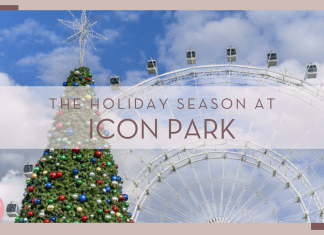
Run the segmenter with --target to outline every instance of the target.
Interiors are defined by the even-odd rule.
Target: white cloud
[[[144,12],[142,11],[114,11],[114,12],[116,15],[117,16],[123,21],[138,21],[140,17],[140,15]]]
[[[60,44],[64,42],[64,41],[61,37],[57,36],[55,32],[46,29],[43,25],[32,19],[26,19],[24,22],[8,29],[1,30],[0,33],[0,38],[2,38],[2,40],[6,39],[10,41],[15,41],[19,38],[19,43],[45,43],[50,42],[53,44]]]
[[[0,197],[5,205],[4,204],[5,208],[11,201],[16,202],[20,205],[23,198],[23,194],[25,187],[25,178],[21,173],[20,175],[17,171],[11,170],[1,179],[0,184]],[[14,218],[10,218],[5,214],[2,219],[1,222],[7,222],[5,223],[14,222]]]
[[[22,59],[18,61],[18,65],[23,66],[34,66],[38,72],[38,77],[50,85],[56,85],[61,86],[68,76],[71,69],[78,68],[79,55],[79,51],[77,47],[73,49],[73,47],[59,47],[48,53],[39,53],[34,56],[29,56]],[[109,79],[112,71],[101,66],[100,61],[100,57],[92,53],[92,50],[86,50],[85,54],[84,63],[85,66],[89,67],[94,75],[94,79],[97,85],[108,85]],[[88,47],[91,45],[87,45]]]

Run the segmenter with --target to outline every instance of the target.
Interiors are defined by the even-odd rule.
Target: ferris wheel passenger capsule
[[[188,50],[186,54],[187,62],[188,66],[190,64],[196,64],[196,54],[194,50],[190,49],[191,50]]]
[[[157,65],[156,60],[151,59],[149,60],[148,60],[146,64],[147,70],[149,74],[157,74]]]
[[[308,65],[307,64],[306,77],[307,78],[316,78],[317,76],[317,66],[311,63]]]
[[[119,76],[113,75],[110,79],[110,85],[112,89],[113,90],[117,90],[119,89],[121,85]]]
[[[236,49],[230,46],[227,50],[227,58],[228,62],[235,62],[236,60]]]
[[[27,162],[24,166],[23,171],[26,178],[31,178],[31,176],[33,172],[33,165],[34,164],[30,163]]]
[[[19,206],[17,203],[12,202],[8,204],[6,208],[6,212],[9,217],[16,217],[18,216],[20,211]]]
[[[267,55],[267,60],[268,68],[272,66],[277,66],[277,53],[272,51],[270,51]]]

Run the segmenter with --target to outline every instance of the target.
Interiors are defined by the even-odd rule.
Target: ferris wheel
[[[133,149],[126,146],[121,150],[111,150],[118,160],[124,181],[124,189],[128,192],[135,222],[191,222],[214,223],[275,222],[324,222],[324,151],[318,148],[300,149],[301,144],[310,135],[323,133],[324,111],[324,91],[317,76],[317,66],[311,63],[306,67],[305,76],[300,78],[269,68],[277,65],[277,53],[271,50],[267,55],[266,60],[268,68],[231,64],[237,60],[237,50],[233,47],[229,47],[226,52],[228,64],[196,66],[196,52],[190,48],[185,55],[189,67],[159,75],[157,61],[153,59],[147,60],[146,69],[153,77],[126,89],[121,86],[119,76],[114,75],[109,82],[113,89],[122,90],[121,94],[113,98],[144,97],[154,87],[160,87],[160,93],[155,95],[167,95],[164,86],[225,86],[230,89],[234,86],[253,86],[258,88],[260,93],[270,89],[290,95],[291,99],[274,122],[272,128],[262,133],[263,141],[251,137],[255,127],[263,122],[255,112],[245,118],[246,134],[243,139],[221,139],[214,142],[199,140],[184,144],[180,138],[178,147],[170,149],[157,148],[153,149]],[[165,115],[170,115],[186,123],[192,118],[176,113],[174,104],[168,102],[167,109],[156,109],[153,115],[157,117]],[[310,112],[317,113],[311,118],[312,123],[304,128],[297,128],[287,120],[287,115],[296,116],[302,120]],[[109,110],[102,109],[103,118],[121,118],[128,115],[132,111],[113,109]],[[289,139],[293,147],[272,148],[272,143],[276,142],[279,147],[282,138]],[[202,120],[205,115],[198,111],[197,118]],[[302,114],[299,113],[301,104],[304,109]],[[198,99],[202,95],[197,92],[195,95]],[[228,110],[223,112],[228,116]],[[142,115],[135,112],[134,115]]]

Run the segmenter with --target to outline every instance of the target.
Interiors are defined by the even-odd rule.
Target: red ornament
[[[116,219],[120,222],[121,222],[121,218]]]
[[[103,163],[103,166],[106,167],[108,165],[105,163]]]
[[[100,124],[99,127],[100,130],[103,130],[104,129],[104,125],[102,124]]]
[[[57,129],[59,130],[63,129],[63,124],[62,123],[58,123],[56,126]]]
[[[100,158],[102,155],[101,151],[98,150],[95,152],[95,156],[98,158]]]
[[[37,164],[36,162],[35,166],[39,166],[38,162]]]
[[[30,208],[27,206],[24,208],[27,210]]]
[[[89,218],[85,215],[84,215],[81,217],[82,221],[86,222],[88,219]]]
[[[100,184],[101,186],[102,182],[101,180],[97,180],[96,182],[99,186]]]
[[[51,178],[54,179],[57,177],[57,173],[55,172],[51,172],[50,175]]]
[[[130,220],[130,223],[134,223],[134,221],[132,220]]]
[[[101,112],[99,111],[97,111],[97,115],[100,116],[101,114]]]
[[[75,125],[79,124],[77,123],[79,122],[75,121]]]
[[[117,212],[118,211],[118,207],[117,206],[113,206],[112,208],[114,212]]]
[[[64,201],[65,200],[65,196],[64,195],[60,195],[59,198],[59,200]]]
[[[115,168],[118,169],[118,165],[116,164],[115,163]]]
[[[59,117],[60,116],[64,113],[63,112],[61,109],[58,113]]]
[[[88,81],[91,81],[91,78],[90,77],[86,77],[87,82]]]
[[[83,91],[80,89],[79,88],[78,93],[81,93]]]
[[[76,154],[80,152],[78,151],[82,150],[78,147],[77,146],[73,147],[73,151],[72,149],[73,153],[75,153]]]
[[[124,201],[124,197],[121,193],[119,196],[119,201]]]
[[[33,188],[35,187],[31,186],[28,188],[29,192],[31,192],[35,189]]]
[[[44,222],[45,223],[49,223],[51,221],[49,219],[45,219]]]
[[[102,210],[105,212],[103,213],[108,213],[108,210],[106,209]]]
[[[56,176],[59,178],[63,177],[63,173],[61,172],[57,172]]]
[[[36,204],[36,200],[39,199],[37,197],[33,199],[32,202],[34,204]]]
[[[29,218],[30,217],[34,216],[34,212],[33,211],[29,211],[28,214]]]

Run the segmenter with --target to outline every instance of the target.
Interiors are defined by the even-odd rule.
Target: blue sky
[[[73,31],[58,22],[57,19],[72,20],[71,15],[66,11],[3,11],[0,15],[1,26],[0,27],[0,38],[2,38],[0,46],[0,70],[5,73],[9,74],[19,85],[50,85],[40,79],[35,79],[40,73],[35,66],[21,65],[16,66],[20,60],[29,56],[34,56],[40,53],[49,53],[59,47],[74,46],[74,43],[66,44],[66,39],[71,35]],[[150,11],[132,12],[92,11],[90,17],[99,16],[97,25],[95,25],[94,30],[99,33],[106,36],[109,40],[106,42],[101,42],[95,39],[94,42],[97,48],[95,52],[89,43],[86,46],[96,55],[100,57],[100,62],[103,67],[110,69],[112,73],[123,76],[127,70],[145,70],[145,60],[150,57],[156,58],[158,51],[156,42],[156,38],[163,35],[165,28],[165,24],[171,20],[165,17],[169,13],[157,11],[155,12]],[[71,11],[79,19],[81,11]],[[64,78],[58,78],[56,85],[60,85]],[[74,51],[78,53],[78,46]],[[11,33],[11,36],[4,36],[7,34]]]
[[[227,47],[231,45],[236,47],[238,52],[238,64],[246,64],[265,67],[265,55],[272,49],[278,53],[279,63],[277,70],[284,71],[302,77],[309,62],[318,63],[320,78],[324,71],[320,65],[324,62],[324,11],[170,11],[91,11],[91,17],[98,15],[98,22],[93,29],[97,32],[107,37],[108,41],[93,40],[98,50],[94,50],[88,42],[86,46],[85,63],[91,70],[98,85],[108,85],[109,78],[114,74],[121,76],[123,85],[132,85],[138,82],[138,78],[145,79],[149,77],[146,72],[145,61],[151,57],[157,59],[160,74],[171,70],[185,67],[185,53],[187,49],[194,48],[197,53],[197,64],[226,63],[225,51]],[[78,66],[78,46],[73,51],[74,42],[67,44],[66,40],[74,31],[59,23],[56,19],[73,20],[68,11],[1,11],[0,16],[0,72],[6,74],[15,83],[21,85],[61,85],[70,70]],[[71,11],[78,19],[81,15],[81,11]]]

